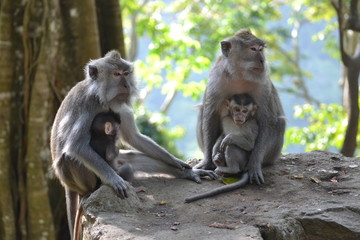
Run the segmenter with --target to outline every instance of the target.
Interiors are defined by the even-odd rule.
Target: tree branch
[[[360,20],[358,14],[358,0],[352,0],[350,4],[350,15],[348,20],[347,21],[346,28],[355,31],[360,32]]]
[[[345,66],[348,67],[350,59],[350,56],[345,52],[344,45],[344,37],[343,30],[344,28],[342,15],[343,1],[341,0],[338,1],[338,5],[336,4],[336,0],[332,0],[331,3],[335,10],[337,14],[338,21],[339,27],[338,26],[339,32],[340,49],[342,61]]]

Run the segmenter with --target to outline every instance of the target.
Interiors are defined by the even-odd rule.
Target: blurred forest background
[[[141,89],[135,108],[139,127],[143,133],[149,135],[171,152],[184,159],[202,156],[197,145],[195,134],[197,111],[194,106],[199,103],[206,85],[208,71],[219,52],[219,42],[242,28],[249,28],[258,36],[267,41],[266,55],[271,69],[271,78],[279,90],[288,120],[284,152],[307,151],[316,149],[340,152],[347,156],[359,155],[359,82],[360,60],[360,5],[357,0],[261,0],[165,0],[161,1],[143,0],[0,0],[0,211],[0,239],[68,239],[64,194],[62,188],[50,170],[49,133],[57,108],[69,89],[83,78],[83,66],[91,59],[99,58],[112,49],[118,49],[124,58],[134,62]]]

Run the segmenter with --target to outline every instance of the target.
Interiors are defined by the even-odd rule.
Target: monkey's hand
[[[220,145],[220,149],[219,147],[220,152],[225,152],[225,148],[230,145],[233,144],[233,140],[232,139],[231,134],[230,134],[226,136],[222,141]]]
[[[210,161],[208,160],[204,159],[202,160],[197,164],[193,167],[193,170],[197,169],[206,170],[213,170],[217,167],[216,166],[213,162],[214,161]]]
[[[261,164],[249,164],[248,167],[249,177],[249,181],[251,185],[253,183],[253,179],[259,185],[264,183],[264,179],[261,168]]]
[[[126,190],[128,188],[125,181],[120,177],[121,176],[116,175],[117,177],[113,179],[111,183],[108,183],[114,190],[117,195],[122,199],[127,198],[128,196]]]

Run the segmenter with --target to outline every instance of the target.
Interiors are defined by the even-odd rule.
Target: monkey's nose
[[[121,80],[121,84],[124,88],[128,89],[126,88],[130,88],[129,87],[125,78],[122,78]]]

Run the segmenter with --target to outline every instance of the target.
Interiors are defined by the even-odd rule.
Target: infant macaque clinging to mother
[[[216,142],[213,148],[213,161],[216,166],[215,172],[220,175],[229,174],[236,174],[244,170],[251,151],[254,147],[256,138],[258,134],[258,126],[254,117],[256,113],[257,106],[251,96],[247,94],[235,94],[229,99],[225,100],[225,106],[221,114],[221,120],[223,132]],[[236,150],[228,148],[235,148]]]

